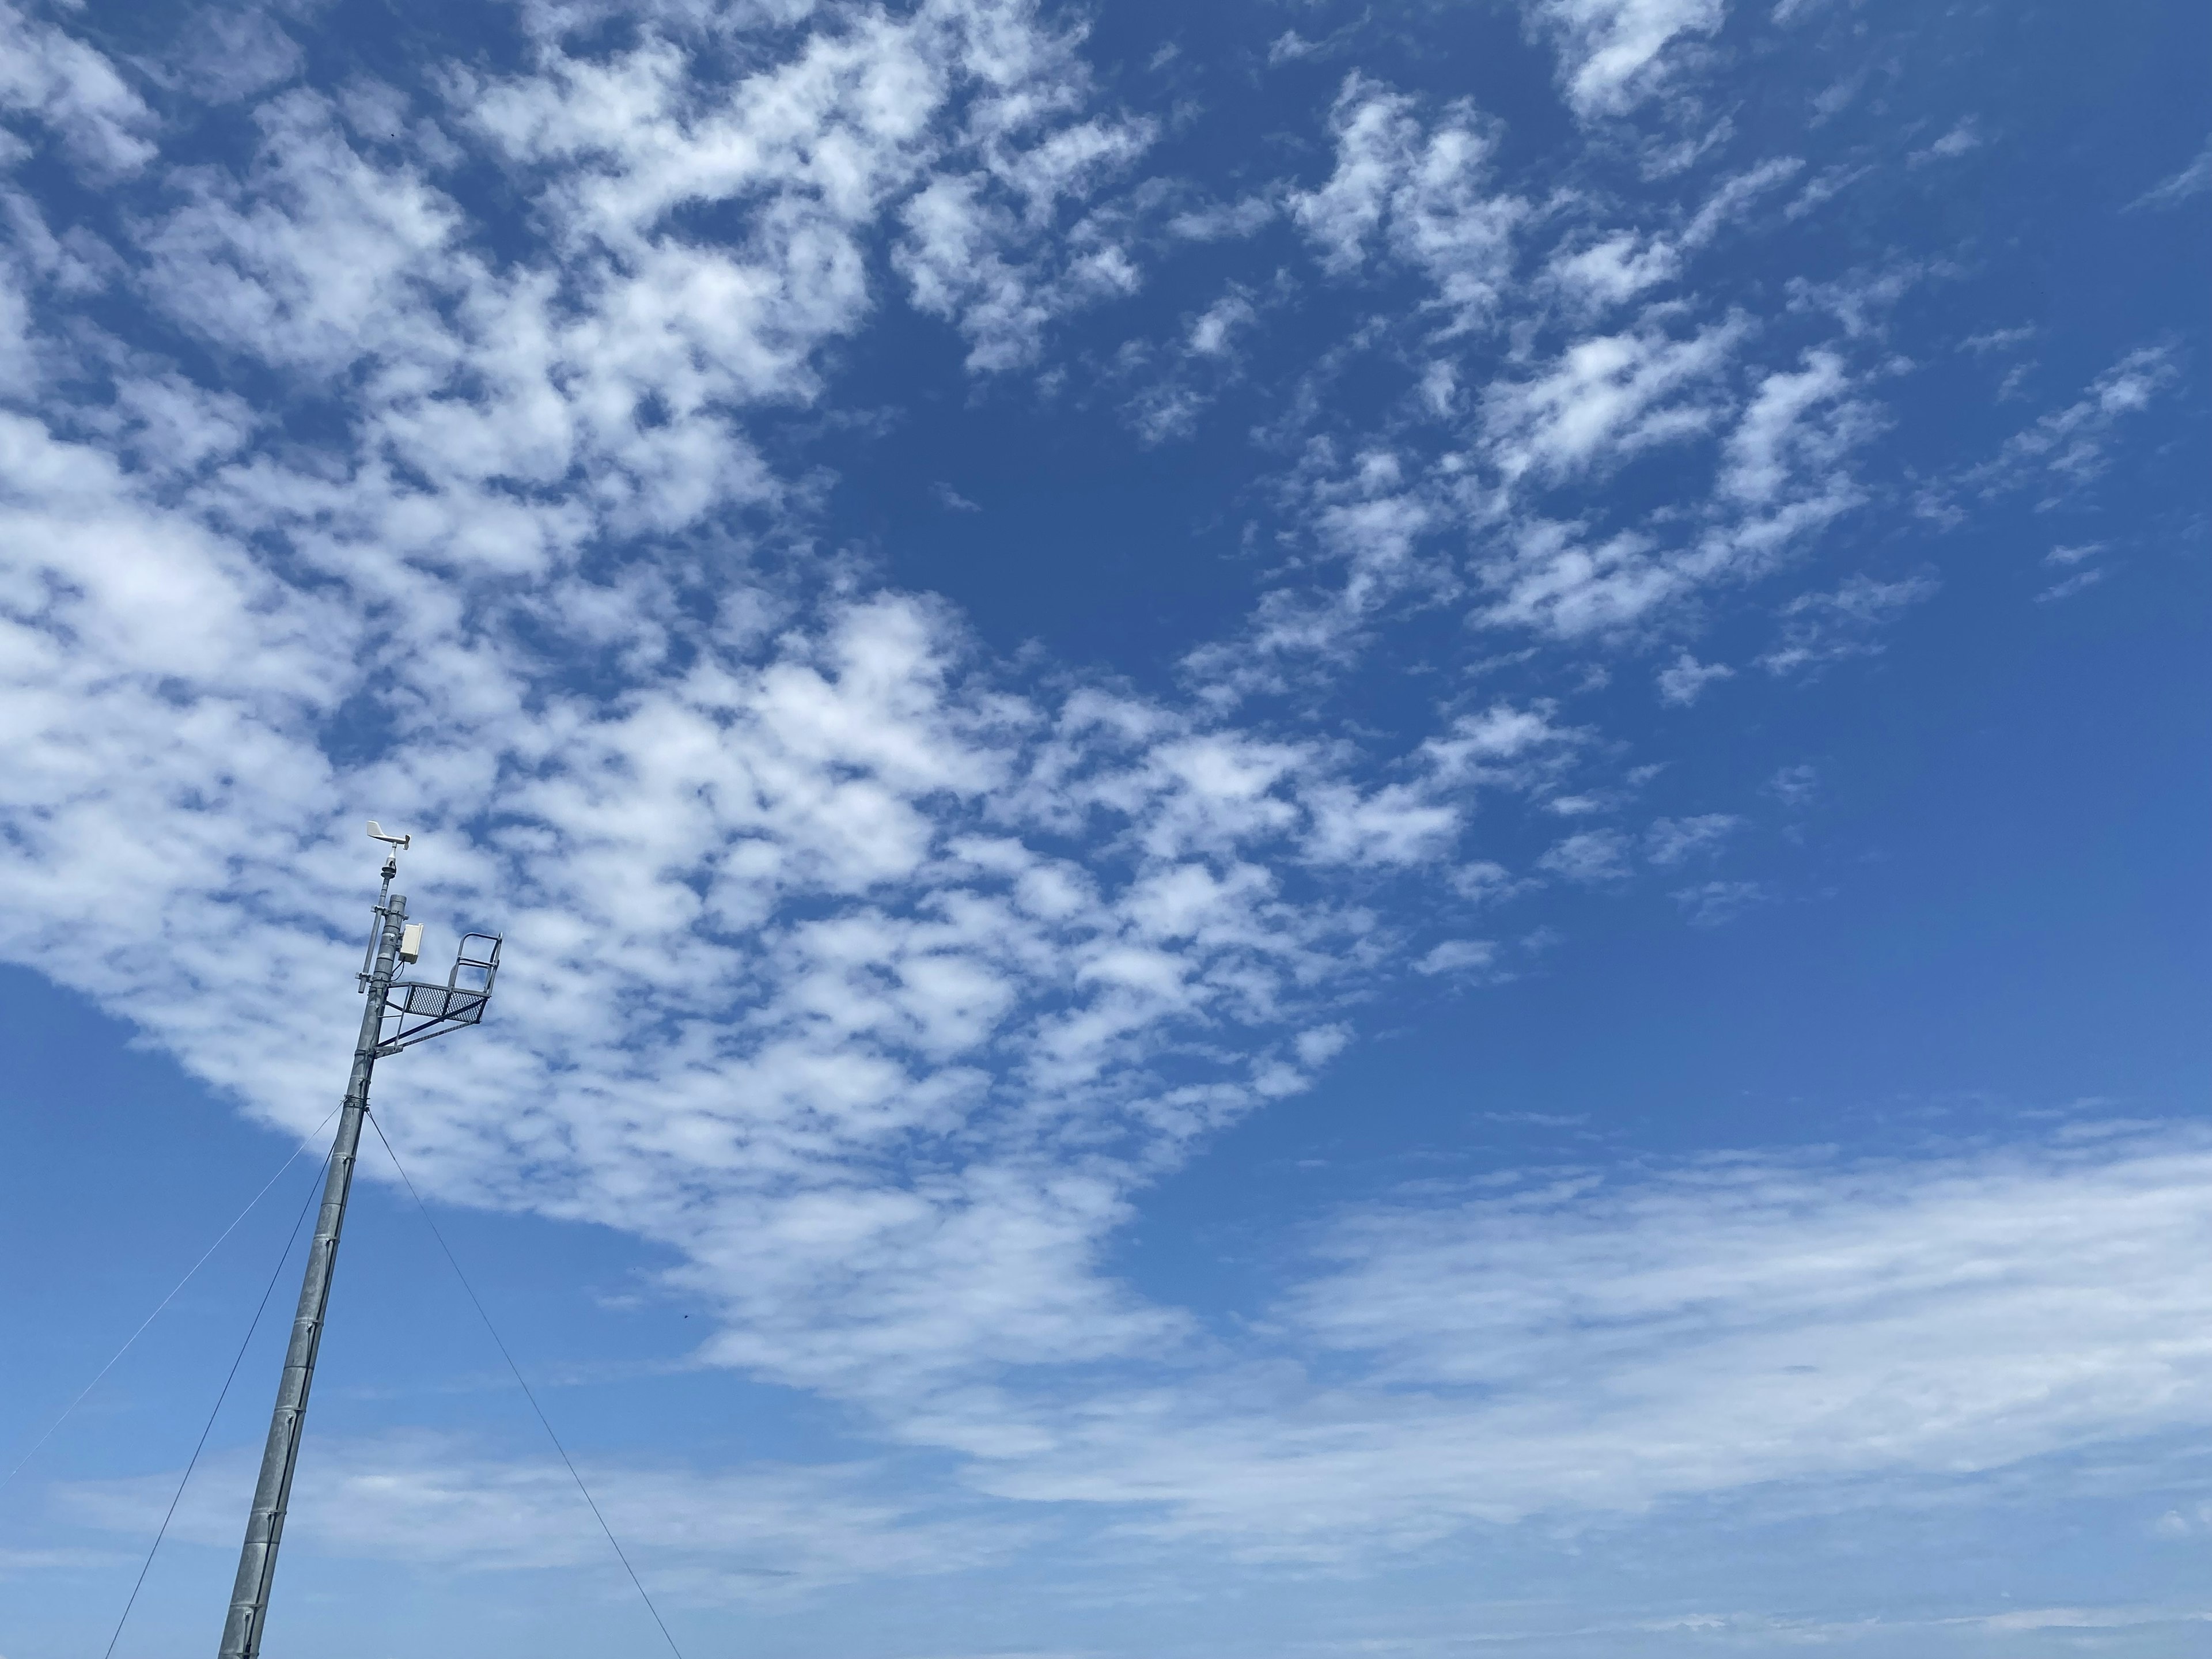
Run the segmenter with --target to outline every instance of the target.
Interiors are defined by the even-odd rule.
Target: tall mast
[[[386,860],[368,952],[359,978],[366,1005],[272,1416],[220,1650],[220,1659],[258,1659],[283,1534],[375,1060],[425,1038],[481,1019],[498,963],[499,941],[495,935],[467,935],[447,986],[392,982],[399,963],[416,960],[422,929],[406,925],[406,898],[392,892],[398,852],[412,838],[386,836],[373,820],[368,832],[394,848]],[[396,1029],[386,1032],[387,1016],[396,1018]],[[471,956],[471,940],[486,944]]]

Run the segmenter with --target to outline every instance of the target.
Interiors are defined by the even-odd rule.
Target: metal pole
[[[315,1232],[309,1249],[300,1299],[279,1387],[220,1652],[220,1659],[257,1659],[289,1501],[377,1048],[388,986],[394,974],[407,900],[390,894],[397,860],[386,862],[376,913],[380,919],[362,1025]]]

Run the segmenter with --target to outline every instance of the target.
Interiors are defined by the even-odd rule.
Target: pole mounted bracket
[[[455,963],[444,985],[422,981],[394,981],[387,988],[379,1043],[374,1053],[381,1058],[446,1032],[480,1023],[491,994],[498,967],[502,939],[501,935],[473,933],[463,936]]]

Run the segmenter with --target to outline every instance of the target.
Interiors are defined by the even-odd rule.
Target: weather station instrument
[[[356,984],[366,1003],[271,1419],[221,1646],[220,1659],[257,1659],[260,1647],[330,1292],[376,1060],[434,1037],[482,1022],[497,975],[501,940],[498,934],[465,933],[444,983],[398,978],[401,969],[416,964],[422,954],[424,927],[407,920],[407,899],[392,891],[399,854],[411,846],[411,836],[387,834],[372,819],[367,834],[388,847],[370,935]]]

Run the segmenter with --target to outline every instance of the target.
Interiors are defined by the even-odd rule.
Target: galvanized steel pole
[[[258,1659],[349,1189],[389,987],[395,972],[407,900],[390,894],[397,860],[387,863],[376,913],[380,921],[366,988],[367,1002],[315,1232],[309,1250],[301,1293],[220,1651],[220,1659]]]

